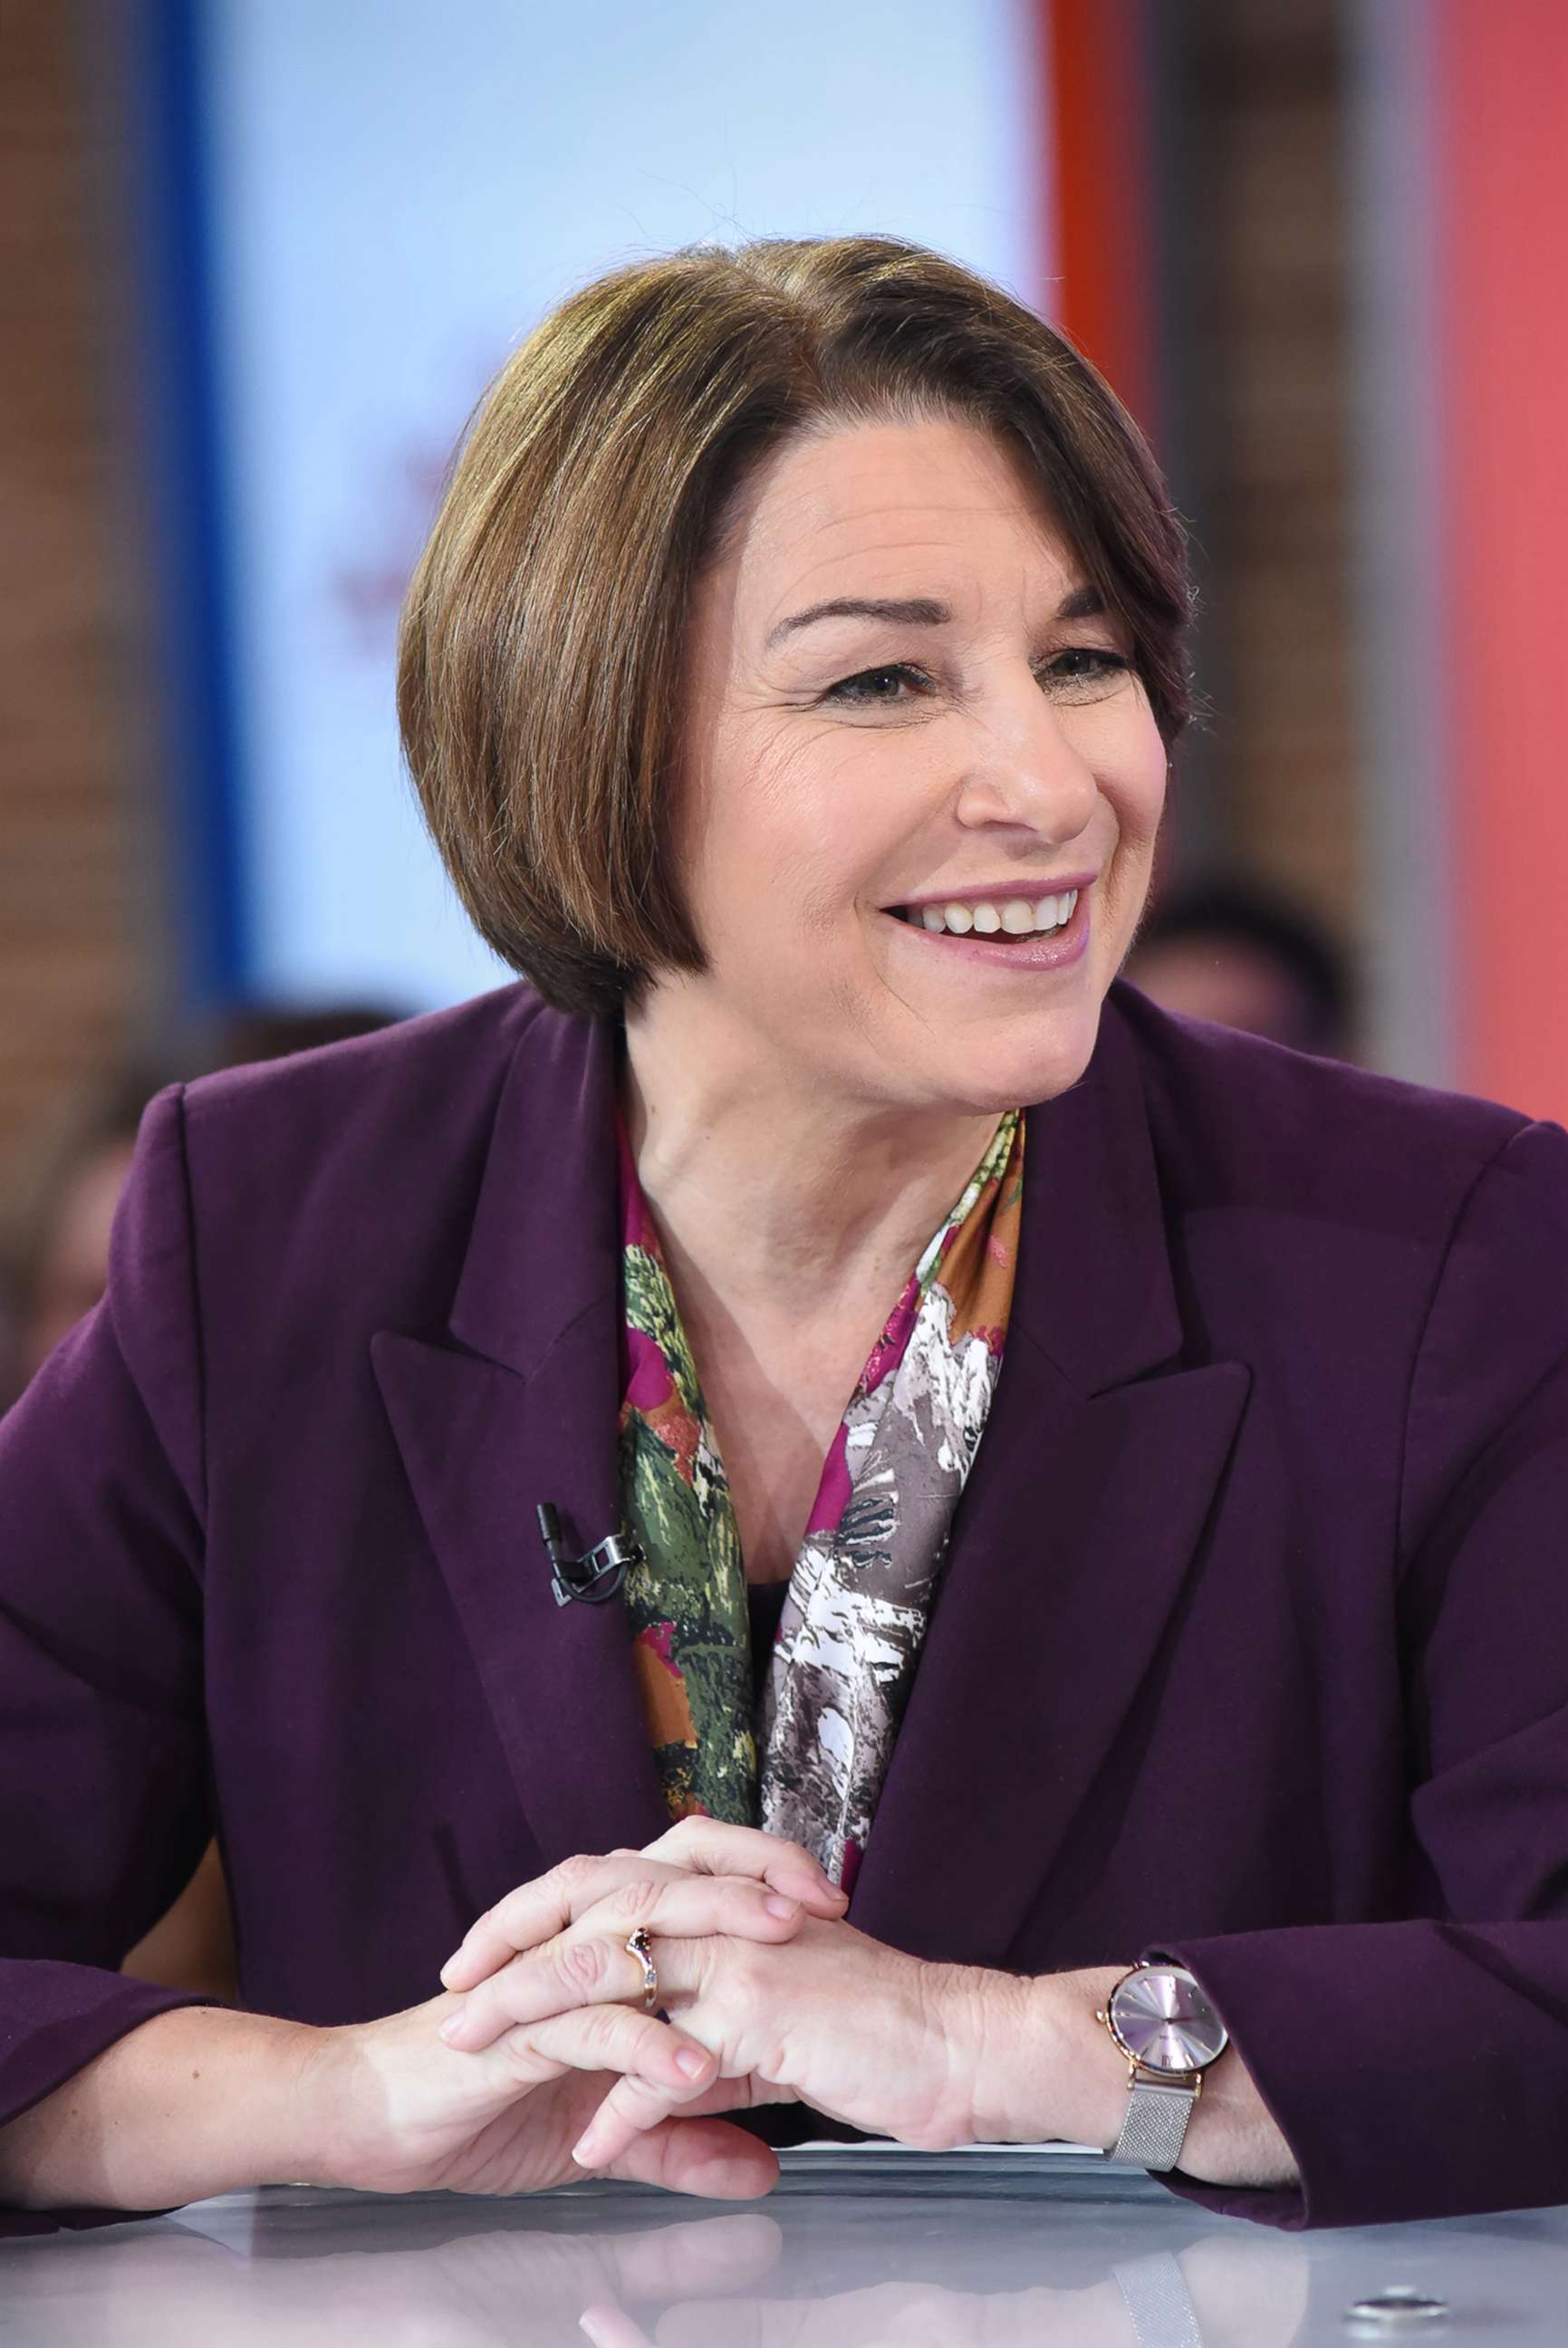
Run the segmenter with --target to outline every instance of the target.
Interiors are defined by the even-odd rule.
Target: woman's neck
[[[812,1071],[758,1052],[755,1040],[729,1034],[711,1020],[648,1010],[627,1015],[621,1097],[632,1154],[686,1311],[721,1302],[725,1317],[762,1325],[798,1322],[803,1295],[843,1300],[852,1320],[868,1296],[893,1299],[975,1169],[1004,1112],[924,1108],[847,1097]]]

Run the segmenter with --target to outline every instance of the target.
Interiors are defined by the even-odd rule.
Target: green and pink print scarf
[[[624,1584],[645,1710],[669,1811],[760,1826],[812,1849],[834,1880],[851,1890],[909,1692],[957,1499],[972,1466],[1002,1363],[1020,1225],[1025,1118],[1008,1110],[961,1196],[924,1250],[863,1369],[830,1447],[786,1597],[759,1713],[755,1706],[749,1611],[738,1535],[724,1468],[620,1111],[616,1122],[623,1252],[624,1344],[619,1456],[623,1518],[645,1552]]]

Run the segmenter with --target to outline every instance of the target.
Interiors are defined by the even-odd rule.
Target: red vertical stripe
[[[1047,313],[1107,377],[1151,438],[1157,435],[1149,108],[1142,0],[1033,0],[1046,9],[1057,283]]]
[[[1455,920],[1450,950],[1459,958],[1460,1082],[1536,1114],[1568,1119],[1568,10],[1560,0],[1516,0],[1485,7],[1474,0],[1434,0],[1439,345],[1447,674],[1439,682],[1450,730]]]

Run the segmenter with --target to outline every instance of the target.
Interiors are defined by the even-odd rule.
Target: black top
[[[752,1650],[754,1698],[759,1704],[771,1660],[772,1650],[789,1586],[787,1580],[761,1584],[748,1584]]]

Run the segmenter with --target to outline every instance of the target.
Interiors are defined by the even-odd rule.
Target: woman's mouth
[[[1030,971],[1054,970],[1077,963],[1086,949],[1089,929],[1088,882],[1076,888],[1026,899],[965,901],[956,899],[934,906],[885,908],[882,916],[894,923],[913,950],[953,961]]]

